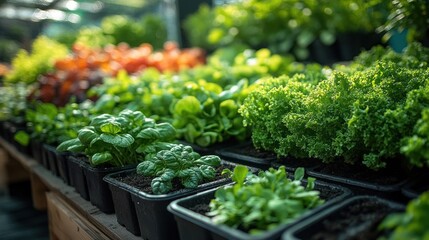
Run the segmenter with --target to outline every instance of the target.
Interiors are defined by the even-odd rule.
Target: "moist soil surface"
[[[382,169],[377,171],[372,170],[362,165],[356,164],[357,165],[352,165],[344,163],[333,163],[329,164],[323,164],[318,167],[314,169],[314,172],[336,176],[344,178],[357,180],[375,184],[388,185],[396,184],[403,181],[408,177],[404,173],[403,169],[399,167]]]
[[[260,159],[261,161],[275,159],[277,158],[276,154],[272,152],[257,149],[250,143],[246,144],[241,144],[237,146],[228,148],[221,152],[228,153],[228,152],[232,153],[247,156],[248,156]]]
[[[117,180],[124,183],[134,187],[144,192],[148,193],[153,194],[151,186],[151,182],[154,177],[147,177],[134,173],[123,177],[121,176],[116,177]],[[215,179],[208,181],[210,182],[219,181],[217,180],[225,179],[227,177],[225,175],[221,175],[223,169],[228,168],[225,166],[219,166],[216,170],[216,174]],[[173,187],[170,193],[179,191],[184,189],[180,182],[181,181],[176,178],[174,178],[172,182]]]
[[[377,228],[386,215],[392,211],[390,207],[379,202],[368,200],[364,201],[360,201],[342,208],[337,212],[330,215],[326,218],[301,230],[297,235],[300,239],[323,240],[335,240],[339,239],[358,240],[376,239],[384,233],[377,230]]]
[[[252,143],[247,143],[243,144],[237,146],[228,148],[218,153],[222,155],[231,155],[229,154],[243,155],[241,156],[244,160],[247,157],[251,157],[253,161],[260,161],[261,163],[265,163],[268,161],[273,163],[277,167],[284,165],[287,167],[294,168],[302,167],[307,168],[316,166],[321,162],[315,159],[307,158],[294,158],[290,157],[280,158],[273,152],[263,150],[255,148]]]

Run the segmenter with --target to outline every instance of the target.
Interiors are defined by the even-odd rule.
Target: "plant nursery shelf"
[[[0,147],[6,150],[10,157],[10,160],[17,160],[30,175],[34,208],[39,209],[47,209],[50,220],[50,225],[51,239],[62,239],[62,236],[67,236],[72,239],[142,239],[132,234],[117,222],[115,214],[106,214],[102,212],[88,201],[82,199],[75,189],[64,183],[61,179],[54,175],[33,159],[17,151],[17,149],[0,137]]]

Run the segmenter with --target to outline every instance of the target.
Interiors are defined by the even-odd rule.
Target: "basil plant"
[[[107,164],[113,166],[122,166],[136,164],[144,160],[147,155],[154,154],[161,150],[170,148],[170,141],[174,140],[176,135],[176,131],[174,127],[167,123],[163,123],[157,124],[153,119],[145,117],[145,115],[139,111],[132,111],[127,109],[122,111],[116,116],[108,114],[103,114],[93,118],[89,125],[83,128],[78,131],[78,137],[61,143],[57,148],[58,151],[68,151],[76,153],[84,153],[89,159],[91,165],[95,166],[103,164]]]
[[[177,179],[184,188],[197,188],[199,184],[215,179],[216,175],[216,168],[221,165],[221,161],[219,157],[215,155],[200,156],[198,153],[193,151],[192,147],[179,144],[173,144],[171,148],[167,150],[160,150],[155,156],[147,158],[148,159],[137,166],[137,174],[149,177],[153,177],[151,184],[152,192],[155,194],[164,194],[170,192],[173,188],[173,180]]]

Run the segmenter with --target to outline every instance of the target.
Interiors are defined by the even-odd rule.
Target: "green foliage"
[[[251,0],[222,5],[211,9],[203,5],[196,13],[188,17],[185,21],[184,27],[193,45],[208,48],[214,48],[231,44],[244,44],[253,48],[267,47],[277,53],[294,52],[297,57],[306,58],[308,54],[307,48],[314,40],[319,39],[325,44],[329,45],[335,42],[336,34],[342,32],[353,32],[357,31],[370,32],[383,23],[388,13],[383,10],[386,1],[382,0],[378,1],[353,0],[341,1],[335,4],[328,0],[321,1],[307,0],[295,0],[291,1],[275,0]]]
[[[9,84],[0,87],[0,120],[22,121],[24,119],[16,119],[21,118],[27,107],[26,97],[27,97],[29,90],[28,84],[20,83],[14,84]]]
[[[422,44],[415,42],[411,43],[405,48],[403,53],[398,53],[390,48],[384,48],[380,46],[375,47],[368,51],[364,51],[358,56],[355,59],[351,65],[351,69],[361,70],[371,66],[378,61],[394,62],[400,66],[414,69],[423,68],[427,67],[429,62],[429,48],[424,47]]]
[[[211,199],[210,206],[211,211],[207,215],[211,216],[214,223],[221,224],[225,224],[231,227],[245,230],[253,234],[257,234],[275,228],[280,225],[289,223],[309,210],[318,206],[324,202],[319,196],[319,192],[314,190],[315,178],[308,178],[306,187],[302,186],[302,180],[304,176],[304,169],[298,168],[295,173],[294,179],[289,179],[288,175],[283,166],[276,170],[272,168],[266,171],[261,171],[258,176],[249,173],[247,167],[241,166],[237,166],[232,173],[232,178],[235,182],[235,185],[219,188],[215,194],[215,199]]]
[[[426,37],[428,32],[429,26],[429,3],[425,0],[393,0],[390,5],[390,14],[387,20],[384,25],[379,28],[380,31],[386,31],[385,38],[390,38],[393,32],[397,31],[401,32],[408,29],[407,40],[410,42],[422,40]]]
[[[418,130],[425,120],[420,120],[422,112],[429,104],[428,85],[429,74],[426,60],[428,55],[411,56],[417,54],[409,49],[409,53],[403,56],[387,51],[386,55],[380,54],[382,60],[368,67],[355,63],[350,68],[334,71],[324,80],[315,85],[308,85],[299,80],[299,75],[292,78],[285,77],[270,79],[261,82],[245,101],[240,110],[245,124],[252,127],[252,138],[256,147],[277,152],[279,156],[314,157],[328,162],[340,158],[349,163],[361,162],[372,169],[384,168],[389,160],[401,156],[401,151],[412,158],[410,163],[420,167],[426,161],[424,147],[419,137],[426,139],[424,131]],[[409,137],[413,132],[417,135]],[[417,121],[422,123],[416,126]]]
[[[280,155],[291,155],[297,157],[306,156],[304,152],[290,144],[286,145],[288,142],[284,140],[290,138],[292,134],[288,128],[282,121],[283,117],[289,113],[293,113],[297,114],[305,112],[305,102],[303,101],[310,92],[316,86],[306,81],[306,76],[301,74],[290,77],[284,76],[277,78],[270,78],[264,79],[257,83],[253,90],[245,100],[239,111],[244,119],[244,125],[251,127],[252,137],[253,143],[255,147],[274,151]],[[321,81],[325,77],[321,77]]]
[[[30,140],[30,136],[24,131],[21,130],[17,132],[14,136],[14,140],[18,142],[19,144],[23,146],[27,146],[28,145]]]
[[[115,79],[109,79],[101,86],[93,89],[92,92],[101,96],[94,107],[99,112],[111,112],[115,110],[124,108],[142,111],[146,115],[159,121],[172,123],[178,131],[178,137],[192,143],[202,146],[207,146],[233,138],[240,140],[248,138],[248,132],[242,123],[242,117],[238,114],[238,110],[247,94],[253,89],[252,84],[260,78],[268,76],[277,76],[308,71],[308,82],[318,78],[322,71],[321,65],[312,65],[306,68],[303,64],[294,63],[292,58],[272,54],[267,48],[256,51],[250,50],[244,50],[239,46],[229,48],[224,48],[214,53],[208,60],[209,64],[182,71],[177,75],[161,74],[154,69],[147,69],[138,76],[129,76],[124,72],[119,73]]]
[[[123,15],[116,15],[108,16],[102,19],[101,27],[90,27],[82,28],[79,32],[76,41],[78,43],[93,47],[103,47],[109,44],[117,45],[122,42],[128,43],[131,47],[136,47],[143,43],[149,43],[156,49],[161,49],[167,38],[167,32],[165,24],[159,16],[151,14],[146,14],[139,19],[132,19]]]
[[[95,166],[100,164],[107,163],[113,166],[123,166],[137,163],[143,160],[145,156],[155,153],[163,149],[169,148],[168,141],[174,140],[176,133],[175,129],[170,124],[166,123],[156,124],[154,120],[146,117],[139,111],[132,111],[127,109],[122,111],[116,116],[108,114],[102,114],[97,116],[92,119],[89,125],[79,130],[77,138],[62,142],[57,149],[60,151],[68,151],[81,153],[85,153],[89,158],[91,164]]]
[[[220,166],[221,161],[218,156],[212,155],[201,156],[197,153],[193,151],[192,147],[179,144],[172,144],[169,149],[159,151],[154,155],[146,158],[146,161],[140,163],[137,167],[137,173],[145,176],[154,177],[151,183],[152,190],[154,194],[165,194],[172,190],[172,180],[175,178],[179,180],[184,188],[197,188],[199,184],[215,179],[216,173],[216,167]]]
[[[43,74],[52,69],[54,64],[57,59],[62,58],[66,56],[68,52],[67,48],[63,45],[56,42],[44,36],[40,36],[32,43],[32,50],[30,54],[26,50],[22,49],[18,52],[16,56],[12,61],[12,70],[7,76],[6,74],[5,82],[12,83],[16,83],[21,82],[26,84],[30,84],[36,82],[39,75]]]
[[[92,104],[89,102],[84,102],[80,104],[71,103],[63,107],[57,107],[50,103],[36,103],[33,107],[26,110],[26,119],[28,127],[30,130],[30,134],[31,138],[54,146],[58,145],[61,142],[77,137],[77,131],[87,125],[90,121]]]
[[[402,141],[401,151],[404,155],[408,157],[409,161],[414,165],[419,167],[423,167],[424,165],[429,166],[429,108],[423,109],[421,118],[417,122],[413,130],[413,136],[403,138]],[[429,90],[426,86],[426,89],[424,89],[425,93],[421,92],[417,93],[419,98],[424,98],[428,100],[427,92]]]
[[[429,239],[429,192],[426,192],[422,194],[416,199],[407,204],[406,212],[402,213],[394,213],[387,216],[379,226],[379,229],[382,230],[388,229],[393,231],[387,239],[391,240],[395,240],[410,239],[416,240],[418,239],[425,240]]]

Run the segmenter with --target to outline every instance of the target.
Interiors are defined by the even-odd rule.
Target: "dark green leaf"
[[[112,145],[125,148],[131,146],[134,142],[134,138],[129,134],[119,134],[115,135],[107,134],[104,133],[100,135],[100,137],[104,142],[112,144]]]
[[[204,178],[209,179],[214,179],[216,175],[216,171],[213,167],[205,165],[203,165],[199,167],[201,173]]]
[[[96,138],[98,138],[98,134],[93,130],[89,128],[84,128],[78,131],[78,137],[81,143],[85,145],[90,145],[92,141]]]
[[[97,153],[93,155],[92,154],[91,160],[92,164],[96,166],[110,161],[114,158],[113,157],[110,152],[103,152],[101,153]]]
[[[186,188],[194,188],[198,187],[199,180],[198,182],[199,177],[195,171],[192,171],[188,176],[182,179],[182,185]]]
[[[154,176],[157,170],[156,166],[153,162],[149,161],[144,161],[140,163],[139,163],[136,168],[137,174],[140,174],[144,176]]]
[[[215,167],[219,166],[221,162],[221,160],[218,156],[214,155],[207,155],[203,156],[194,162],[197,164],[206,165],[210,166]]]
[[[158,130],[156,129],[150,128],[146,128],[148,129],[144,129],[135,137],[150,140],[155,140],[160,138],[160,134]]]
[[[154,194],[163,194],[167,193],[172,189],[172,185],[170,181],[165,182],[163,181],[158,177],[156,178],[154,178],[151,183],[151,187]]]
[[[176,136],[176,130],[171,124],[167,123],[161,123],[156,125],[156,129],[158,130],[159,134],[159,138],[163,141],[174,139]]]
[[[169,169],[168,169],[164,171],[165,172],[160,175],[160,178],[163,182],[172,181],[172,180],[175,176],[175,172],[173,170]]]
[[[77,138],[62,142],[59,146],[58,144],[57,150],[62,152],[67,151],[71,151],[69,149],[75,146],[82,146],[82,145],[79,139]]]

